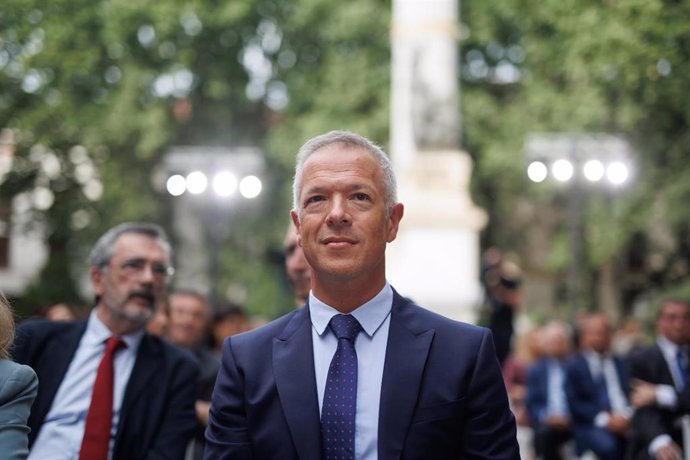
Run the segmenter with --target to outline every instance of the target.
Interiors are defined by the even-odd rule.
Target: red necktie
[[[126,345],[121,338],[112,336],[106,342],[106,349],[98,368],[93,390],[91,402],[86,418],[84,435],[79,456],[80,460],[107,460],[112,424],[113,392],[114,385],[113,358],[116,351]]]

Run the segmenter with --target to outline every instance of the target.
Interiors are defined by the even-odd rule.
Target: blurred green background
[[[89,305],[78,285],[90,246],[105,229],[124,220],[149,220],[170,227],[172,197],[155,185],[152,176],[166,150],[175,145],[254,146],[263,150],[268,166],[259,211],[232,221],[232,231],[221,245],[219,292],[241,285],[247,295],[241,299],[251,313],[272,317],[289,308],[279,254],[291,201],[289,189],[295,151],[307,138],[331,129],[354,130],[386,146],[389,134],[391,2],[376,0],[177,1],[135,2],[120,0],[4,0],[0,7],[0,155],[10,158],[0,186],[3,217],[16,199],[31,212],[26,231],[37,224],[45,233],[50,258],[25,291],[11,294],[14,306],[23,317],[48,304],[66,301]],[[551,184],[533,184],[527,179],[524,146],[527,134],[604,132],[625,135],[634,148],[632,182],[617,192],[588,189],[582,215],[588,308],[597,308],[601,284],[610,286],[621,315],[637,313],[661,295],[689,295],[690,204],[690,2],[663,0],[497,0],[490,2],[464,0],[460,6],[460,79],[463,145],[474,161],[471,196],[489,214],[489,222],[481,236],[482,248],[494,246],[515,254],[526,276],[550,280],[556,293],[553,305],[540,305],[538,297],[531,301],[534,315],[558,315],[565,307],[564,281],[569,255],[563,192]]]

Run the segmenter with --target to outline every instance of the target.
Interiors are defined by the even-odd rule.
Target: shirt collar
[[[88,319],[85,335],[86,335],[85,339],[91,344],[96,345],[104,343],[109,337],[114,335],[98,317],[97,312],[97,308],[93,308]],[[130,350],[134,353],[136,353],[145,333],[144,329],[143,329],[124,335],[120,336],[125,343],[128,350]]]
[[[657,342],[663,354],[667,356],[674,357],[679,349],[678,345],[672,342],[663,335],[659,335],[657,338]]]
[[[370,300],[358,307],[351,313],[358,321],[367,335],[372,337],[386,319],[391,312],[393,297],[393,292],[391,287],[387,282],[382,290]],[[332,317],[340,313],[339,311],[323,302],[314,296],[313,291],[309,295],[309,311],[312,324],[318,334],[322,336],[326,330]]]

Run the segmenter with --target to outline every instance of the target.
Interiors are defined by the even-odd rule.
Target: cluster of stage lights
[[[582,164],[582,174],[584,178],[591,182],[598,182],[605,180],[613,185],[618,186],[624,184],[629,178],[629,170],[625,163],[618,161],[613,161],[605,165],[604,163],[598,160],[590,160]],[[567,182],[573,179],[576,173],[575,166],[571,161],[564,159],[559,159],[551,165],[550,172],[554,179],[560,182]],[[527,167],[527,174],[530,180],[536,183],[544,182],[549,174],[549,169],[546,163],[539,161],[534,161]]]
[[[251,175],[246,176],[239,180],[234,174],[228,171],[223,171],[216,174],[210,181],[212,191],[218,196],[222,198],[230,197],[238,190],[243,197],[249,199],[255,198],[261,193],[262,187],[261,181],[257,176]],[[201,171],[195,171],[184,176],[180,174],[176,174],[169,177],[166,183],[166,188],[169,194],[173,196],[179,196],[187,192],[194,195],[198,195],[204,193],[209,187],[209,177]]]

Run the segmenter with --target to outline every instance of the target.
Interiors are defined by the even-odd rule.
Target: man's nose
[[[329,225],[338,225],[350,223],[351,217],[347,208],[347,203],[345,199],[340,197],[336,197],[331,200],[331,206],[329,210],[329,214],[327,220]]]

